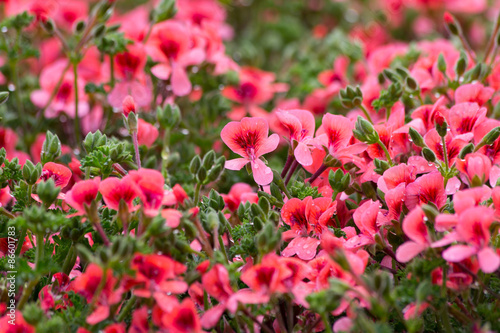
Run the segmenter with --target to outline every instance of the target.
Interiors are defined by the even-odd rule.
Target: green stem
[[[229,262],[229,259],[226,251],[225,246],[223,242],[222,236],[223,235],[219,234],[218,237],[220,248],[227,262]]]
[[[333,333],[332,328],[330,324],[330,322],[328,318],[328,314],[326,313],[322,313],[321,316],[322,319],[325,327],[325,332],[329,333]]]
[[[137,130],[136,130],[132,132],[132,138],[135,152],[136,162],[139,170],[140,168],[141,170],[141,162],[139,148],[138,137]]]
[[[25,236],[26,238],[27,227],[23,227],[21,230],[18,240],[17,248],[16,249],[15,254],[17,258],[20,254],[24,243]]]
[[[0,207],[0,214],[5,216],[9,218],[9,219],[13,219],[17,217],[16,216],[10,212],[5,209],[4,207]]]
[[[445,137],[442,137],[443,153],[444,160],[446,169],[447,174],[449,170],[449,165],[447,149]]]
[[[79,112],[79,103],[78,82],[78,70],[77,72],[78,62],[76,61],[73,62],[74,84],[75,108],[74,123],[74,127],[76,144],[79,145],[81,139],[80,136]]]
[[[370,116],[369,113],[363,105],[361,104],[359,107],[363,112],[365,115],[367,119],[370,123],[374,124],[373,121]]]
[[[21,310],[29,299],[40,278],[38,274],[34,279],[29,282],[28,286],[24,289],[18,305],[18,309]],[[43,257],[44,251],[44,242],[42,233],[36,236],[37,243],[35,255],[35,271],[37,271],[39,267],[41,258]]]
[[[75,255],[75,251],[74,244],[72,244],[68,252],[64,262],[63,264],[62,271],[64,274],[69,275],[71,271],[74,266],[75,261],[74,259]]]
[[[111,89],[113,89],[115,85],[115,78],[114,61],[114,55],[110,55],[110,85]]]
[[[197,182],[195,189],[194,202],[195,206],[197,206],[199,201],[200,192],[202,185],[198,183]]]
[[[389,152],[387,148],[383,142],[379,139],[378,143],[381,148],[383,149],[386,156],[386,158],[391,167],[392,166],[394,165],[394,164],[392,160]]]
[[[119,322],[123,322],[130,311],[131,311],[135,304],[137,299],[135,295],[132,295],[128,301],[127,301],[125,306],[121,312],[117,320]]]

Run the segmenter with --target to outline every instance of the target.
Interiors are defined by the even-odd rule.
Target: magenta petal
[[[158,78],[163,80],[167,80],[170,76],[172,71],[171,72],[171,67],[166,64],[162,64],[164,63],[153,66],[151,69],[152,74]]]
[[[101,305],[96,308],[92,314],[91,314],[87,317],[86,322],[91,325],[94,325],[101,322],[109,317],[110,311],[109,306],[105,306]]]
[[[225,164],[225,168],[231,170],[241,170],[249,161],[249,160],[242,158],[237,158],[235,159],[226,161]]]
[[[219,304],[217,305],[205,312],[201,318],[201,324],[203,328],[208,330],[209,329],[215,326],[226,309],[226,308],[225,304]]]
[[[470,257],[476,253],[478,251],[472,247],[464,245],[456,245],[449,248],[442,253],[442,257],[446,260],[450,262],[459,262]]]
[[[288,245],[282,252],[282,256],[286,257],[290,257],[296,254],[300,259],[305,260],[309,260],[313,259],[316,255],[316,250],[320,243],[319,239],[307,237],[297,237],[291,241]]]
[[[405,263],[409,261],[415,257],[417,255],[427,248],[427,245],[423,244],[421,244],[411,241],[409,241],[399,246],[396,252],[396,257],[398,261]]]
[[[176,96],[185,96],[191,92],[192,86],[185,69],[179,66],[174,64],[173,67],[172,78],[171,76],[172,90]]]
[[[262,160],[258,159],[256,160],[251,162],[251,165],[254,179],[258,185],[267,185],[272,182],[273,178],[273,174],[271,168],[265,165],[265,164]]]
[[[493,249],[489,247],[485,247],[477,254],[478,260],[482,271],[486,273],[492,273],[498,269],[500,265],[500,257]]]
[[[302,164],[300,165],[307,166],[312,165],[313,161],[312,155],[310,150],[307,146],[307,145],[301,142],[299,142],[294,152],[295,157],[298,163]]]

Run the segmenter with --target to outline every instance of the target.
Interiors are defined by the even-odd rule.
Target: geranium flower
[[[221,137],[225,144],[235,153],[243,157],[227,161],[224,168],[232,170],[239,170],[244,167],[247,163],[251,163],[253,176],[257,184],[262,185],[267,185],[273,180],[273,174],[271,168],[267,167],[265,163],[259,157],[263,155],[275,150],[279,143],[279,137],[276,133],[268,137],[268,125],[267,121],[261,118],[244,118],[239,122],[230,122],[221,130]]]
[[[460,160],[457,160],[456,164],[459,171],[467,177],[470,186],[476,186],[481,185],[488,181],[491,169],[491,163],[490,159],[486,156],[480,153],[470,153],[472,154],[467,154],[464,161]]]
[[[173,93],[178,96],[185,96],[191,92],[192,86],[186,71],[187,66],[199,64],[205,59],[205,54],[204,50],[196,46],[193,42],[193,37],[187,25],[182,22],[169,20],[155,25],[147,44],[148,53],[158,64],[151,68],[151,72],[160,79],[165,80],[170,79]]]
[[[276,112],[277,117],[288,130],[288,137],[290,141],[290,146],[294,148],[294,155],[297,161],[302,165],[307,166],[312,164],[313,160],[310,147],[308,145],[314,141],[315,122],[313,114],[306,110],[287,110],[285,111],[280,111]]]
[[[258,203],[258,195],[254,191],[251,186],[245,183],[235,183],[231,188],[228,194],[221,194],[223,198],[228,209],[232,211],[236,211],[241,203],[245,203],[247,202],[254,203]]]
[[[93,312],[86,318],[86,322],[91,325],[97,324],[110,316],[110,307],[121,301],[123,291],[120,286],[116,287],[117,280],[113,275],[112,270],[107,270],[104,285],[100,291],[97,301],[97,305]],[[89,264],[84,273],[71,282],[70,288],[85,297],[88,303],[91,303],[96,294],[104,274],[103,269],[98,265],[94,263]]]
[[[153,125],[144,120],[139,118],[138,121],[138,127],[137,138],[139,145],[144,145],[149,148],[152,146],[158,137],[159,136],[159,132],[157,128]]]
[[[99,191],[102,195],[105,202],[108,207],[115,210],[119,210],[120,201],[123,200],[127,206],[129,211],[133,211],[136,209],[133,205],[133,200],[141,195],[141,191],[138,187],[134,180],[130,177],[125,176],[122,180],[115,177],[110,177],[102,181],[99,186]]]
[[[130,177],[137,186],[139,190],[139,196],[143,205],[145,214],[150,217],[153,217],[157,215],[162,204],[164,193],[164,183],[165,183],[163,175],[159,171],[151,169],[141,168],[142,169],[130,171],[126,177]]]
[[[429,203],[434,203],[439,210],[446,202],[447,198],[444,186],[444,177],[437,171],[435,171],[420,177],[406,187],[405,205],[409,210],[413,210],[418,205]]]
[[[180,279],[178,276],[187,270],[185,266],[163,255],[153,254],[146,255],[142,254],[136,254],[132,261],[132,267],[136,272],[136,276],[128,282],[128,287],[137,286],[133,291],[135,296],[146,298],[153,297],[163,311],[170,311],[175,304],[176,298],[170,294],[181,294],[187,291],[188,287],[187,283]]]
[[[42,181],[46,181],[50,178],[54,179],[55,186],[60,187],[61,189],[65,188],[68,184],[71,178],[72,174],[71,170],[63,165],[57,163],[51,162],[47,162],[43,167],[41,176],[38,182]]]
[[[403,231],[410,240],[399,246],[396,252],[396,256],[397,260],[404,263],[409,261],[424,250],[428,248],[430,245],[427,228],[424,221],[425,215],[420,206],[418,206],[410,212],[405,218],[402,225]]]
[[[126,96],[132,96],[136,104],[141,107],[147,106],[151,103],[152,97],[152,92],[144,72],[144,68],[146,64],[147,56],[145,48],[142,44],[137,43],[132,45],[127,45],[127,51],[117,54],[114,59],[116,70],[116,77],[121,80],[115,84],[115,86],[108,96],[108,102],[115,108],[120,108]]]
[[[97,177],[91,180],[87,180],[81,181],[77,183],[66,193],[65,198],[65,202],[78,211],[74,215],[86,215],[85,205],[89,206],[95,200],[98,193],[99,188],[100,178]]]
[[[491,273],[497,270],[500,266],[500,257],[492,248],[488,246],[490,242],[491,236],[489,229],[494,220],[494,210],[487,207],[481,206],[470,208],[460,214],[458,218],[458,223],[455,230],[456,240],[460,242],[465,242],[466,244],[454,245],[447,249],[442,254],[443,258],[450,262],[459,262],[476,254],[481,269],[486,273]]]
[[[484,105],[484,104],[490,100],[493,95],[495,91],[492,87],[485,87],[480,83],[471,83],[469,84],[464,84],[458,87],[455,91],[455,103],[459,104],[460,103],[467,102],[476,103],[480,106]]]

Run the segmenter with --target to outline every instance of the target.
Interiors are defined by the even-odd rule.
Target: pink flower
[[[159,132],[157,128],[153,125],[144,120],[139,118],[138,121],[138,130],[137,137],[139,145],[144,145],[150,148],[154,143],[158,137],[159,136]]]
[[[66,203],[78,211],[75,215],[85,215],[85,205],[89,206],[96,197],[98,193],[100,178],[93,178],[95,179],[81,181],[75,184],[70,191],[67,192],[65,198]]]
[[[470,153],[472,154],[467,154],[464,161],[460,160],[457,160],[456,164],[459,171],[466,175],[471,186],[476,186],[484,184],[489,178],[491,167],[491,163],[490,159],[486,156],[480,153]]]
[[[157,215],[162,204],[164,193],[164,178],[160,171],[150,169],[142,168],[138,170],[133,170],[124,178],[130,177],[137,186],[139,190],[139,198],[140,196],[144,209],[144,213],[151,218]]]
[[[444,178],[439,172],[435,171],[420,177],[415,181],[407,186],[405,202],[407,208],[411,210],[421,204],[432,203],[436,205],[436,207],[441,208],[446,202],[447,197],[445,192],[444,183]]]
[[[488,101],[490,100],[493,95],[495,90],[489,87],[485,87],[479,83],[472,83],[468,84],[464,84],[457,88],[455,92],[455,101],[457,104],[465,102],[469,102],[476,103],[480,106],[484,105]]]
[[[472,256],[477,255],[480,267],[486,273],[491,273],[497,270],[500,266],[500,256],[492,248],[488,246],[490,242],[491,236],[489,228],[494,221],[494,210],[487,207],[482,206],[478,207],[473,207],[468,209],[458,216],[458,223],[456,227],[456,239],[467,244],[454,245],[444,251],[442,255],[444,259],[450,262],[459,262]]]
[[[222,194],[222,196],[228,209],[232,211],[236,211],[241,203],[245,203],[247,202],[254,203],[258,203],[258,195],[253,190],[251,186],[245,183],[237,183],[232,186],[228,194]]]
[[[221,137],[225,144],[235,153],[243,157],[226,161],[225,168],[232,170],[240,170],[250,161],[254,179],[258,185],[267,185],[272,181],[273,177],[272,171],[259,157],[276,149],[279,143],[279,137],[276,133],[268,137],[268,124],[266,120],[261,118],[251,118],[245,117],[239,122],[231,122],[226,125],[221,132]]]
[[[40,76],[40,89],[32,92],[30,97],[32,102],[38,107],[42,108],[46,106],[45,116],[49,118],[56,118],[60,113],[64,113],[74,119],[76,106],[75,99],[75,91],[73,71],[67,70],[60,85],[58,86],[59,77],[68,63],[64,60],[60,60],[46,67],[42,72]],[[77,81],[78,97],[78,109],[79,117],[84,116],[89,112],[89,105],[87,101],[87,96],[84,91],[85,82],[79,77]],[[56,95],[51,99],[52,94]]]
[[[129,211],[135,210],[135,207],[133,207],[133,200],[137,197],[141,195],[141,191],[133,179],[133,178],[127,176],[122,179],[119,179],[115,177],[110,177],[102,181],[99,186],[99,190],[102,195],[106,205],[110,208],[118,211],[121,199],[123,200],[128,207]]]
[[[137,43],[132,45],[127,45],[127,51],[117,54],[114,59],[116,70],[116,77],[121,80],[115,86],[108,96],[108,101],[110,105],[116,108],[121,108],[124,100],[129,94],[132,97],[137,106],[144,107],[149,105],[152,99],[152,93],[149,82],[144,72],[144,68],[146,64],[147,56],[145,48],[142,44]]]
[[[314,117],[311,112],[304,110],[288,110],[286,111],[278,111],[276,114],[282,125],[288,129],[290,144],[294,149],[294,155],[297,161],[302,165],[308,166],[312,164],[313,160],[310,147],[307,145],[313,142],[315,127],[315,122]]]
[[[151,68],[151,72],[160,79],[165,80],[170,79],[173,93],[178,96],[184,96],[190,93],[193,88],[186,71],[187,66],[199,64],[205,59],[205,54],[204,50],[196,46],[193,41],[194,37],[188,27],[180,22],[168,20],[154,26],[149,40],[147,44],[148,52],[151,56],[158,64]]]
[[[408,262],[421,252],[430,246],[427,228],[424,221],[425,215],[420,206],[418,206],[410,212],[404,219],[402,227],[405,234],[411,239],[399,246],[396,252],[396,257],[399,262]]]

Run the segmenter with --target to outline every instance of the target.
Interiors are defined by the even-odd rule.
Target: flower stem
[[[286,187],[287,183],[288,184],[291,179],[292,176],[299,165],[299,163],[295,160],[294,160],[291,166],[285,181],[284,183]]]
[[[133,131],[132,133],[132,137],[135,153],[136,162],[139,170],[140,168],[141,170],[141,162],[139,149],[139,145],[138,140],[137,131]]]
[[[293,155],[289,153],[287,159],[287,160],[281,174],[282,179],[284,177],[285,177],[292,164],[294,160],[294,156]]]
[[[195,206],[197,206],[199,202],[200,191],[201,189],[201,184],[197,183],[195,189],[194,202]]]
[[[311,184],[327,169],[327,166],[324,164],[322,164],[314,174],[309,178],[308,182]]]
[[[387,160],[390,165],[390,166],[394,166],[394,164],[392,160],[389,152],[387,148],[383,142],[379,139],[378,143],[381,148],[383,149]]]
[[[74,127],[76,144],[79,144],[81,139],[80,136],[79,111],[79,103],[78,82],[78,72],[77,70],[78,66],[78,62],[74,60],[73,64],[74,84],[75,107],[74,122]]]
[[[128,301],[127,300],[126,304],[118,317],[117,321],[119,322],[123,322],[130,311],[131,311],[135,304],[137,299],[135,295],[132,295]]]
[[[366,108],[361,104],[359,107],[363,112],[367,119],[370,123],[374,124],[373,121]]]

